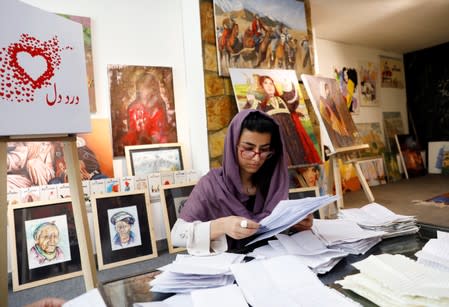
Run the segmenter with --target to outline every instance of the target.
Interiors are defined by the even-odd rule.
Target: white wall
[[[315,56],[316,74],[334,78],[334,68],[350,67],[358,69],[359,65],[359,61],[369,61],[376,64],[380,74],[379,55],[387,56],[395,58],[402,59],[402,54],[398,54],[375,49],[345,44],[317,38],[315,38]],[[380,107],[360,107],[360,114],[353,114],[354,123],[380,122],[383,131],[382,112],[393,112],[391,111],[401,112],[401,116],[404,124],[404,132],[408,134],[408,123],[406,99],[406,93],[405,88],[401,89],[385,88],[380,88],[380,76],[379,77],[377,85],[378,92],[377,93],[380,103]]]

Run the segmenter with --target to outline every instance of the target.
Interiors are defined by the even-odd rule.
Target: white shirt
[[[193,222],[187,222],[182,219],[178,218],[171,232],[171,238],[173,246],[186,247],[189,254],[198,256],[205,255],[209,255],[217,253],[225,252],[228,248],[226,239],[226,235],[222,235],[214,240],[210,240],[210,221],[206,222],[195,221]]]

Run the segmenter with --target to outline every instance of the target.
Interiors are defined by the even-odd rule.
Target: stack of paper
[[[447,271],[449,272],[449,233],[438,232],[438,239],[430,239],[424,246],[420,252],[419,250],[416,254],[418,263],[420,263],[432,267],[436,269]]]
[[[334,249],[340,249],[351,254],[364,254],[372,247],[382,240],[382,237],[385,233],[381,231],[375,231],[363,229],[354,222],[347,220],[336,219],[334,220],[327,220],[315,219],[312,230],[324,243],[328,247]]]
[[[231,269],[235,276],[236,280],[248,303],[253,307],[290,306],[288,307],[329,306],[335,307],[342,306],[360,306],[335,290],[325,286],[309,268],[305,265],[295,256],[288,255],[262,260],[257,260],[245,263],[231,265]]]
[[[416,233],[419,229],[416,224],[416,218],[413,216],[398,215],[385,207],[377,203],[371,203],[360,208],[342,209],[338,214],[339,218],[356,222],[360,226],[365,229],[380,231],[384,231],[385,233],[383,237],[392,237]]]
[[[271,213],[270,215],[260,221],[260,227],[258,231],[260,235],[246,245],[249,245],[263,239],[269,238],[283,231],[296,224],[318,209],[338,200],[338,196],[334,196],[326,195],[327,196],[313,197],[309,197],[300,199],[284,200],[280,201]]]
[[[176,293],[188,293],[196,289],[200,289],[224,286],[234,283],[234,278],[230,271],[231,264],[240,263],[243,259],[245,255],[229,253],[223,253],[218,255],[208,256],[195,256],[179,254],[174,262],[158,269],[164,271],[150,282],[151,292]]]
[[[267,245],[257,248],[251,253],[248,255],[261,259],[284,255],[295,255],[316,274],[323,274],[329,271],[344,257],[349,253],[339,250],[328,249],[325,244],[310,230],[296,233],[290,236],[283,234],[276,235],[278,240],[270,240]]]
[[[380,306],[449,306],[449,273],[435,270],[418,263],[402,255],[397,255],[384,254],[376,256],[371,256],[353,265],[360,270],[360,273],[348,276],[336,283],[341,284],[343,288],[351,290]]]

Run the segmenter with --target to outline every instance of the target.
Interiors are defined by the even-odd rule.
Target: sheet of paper
[[[95,289],[90,290],[83,294],[71,300],[70,300],[63,304],[63,307],[81,307],[90,306],[103,307],[107,307],[98,289],[94,288]]]
[[[194,307],[208,307],[212,306],[217,307],[249,307],[242,293],[236,283],[228,286],[198,290],[192,291],[191,295]]]
[[[296,224],[320,208],[338,200],[338,196],[333,196],[325,195],[327,196],[313,197],[309,197],[301,199],[287,200],[281,201],[274,209],[270,215],[260,221],[261,226],[259,230],[260,235],[247,244],[248,245],[275,235],[283,231]]]

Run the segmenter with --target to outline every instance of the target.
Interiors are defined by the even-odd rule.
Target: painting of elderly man
[[[111,238],[111,246],[112,250],[124,249],[127,248],[141,245],[140,231],[139,226],[138,215],[136,206],[129,206],[120,208],[108,210],[110,232]]]
[[[61,215],[57,216],[53,216],[48,218],[31,220],[25,221],[25,226],[27,233],[28,259],[29,269],[41,267],[71,260],[67,223],[67,219],[66,215]]]

